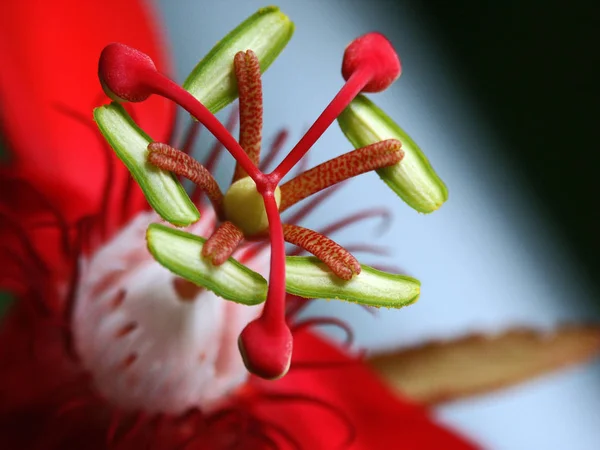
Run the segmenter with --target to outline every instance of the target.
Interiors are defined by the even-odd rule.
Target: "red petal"
[[[123,193],[128,175],[124,167],[111,152],[106,153],[92,120],[92,108],[106,102],[97,77],[98,56],[103,47],[112,41],[119,41],[140,49],[152,56],[160,70],[165,70],[165,60],[152,13],[142,1],[105,0],[101,2],[74,0],[55,0],[50,2],[26,1],[0,2],[0,112],[0,126],[11,157],[10,172],[31,181],[39,191],[44,193],[69,221],[98,211],[104,194],[103,188],[108,172],[107,153],[113,162],[115,173],[111,184],[110,213],[115,212]],[[138,123],[155,139],[165,139],[171,124],[174,109],[163,100],[154,98],[134,109]],[[65,113],[65,108],[84,118],[85,124]],[[135,207],[142,207],[138,191],[136,191]],[[5,201],[3,192],[0,202]],[[13,197],[19,192],[10,192]]]
[[[143,2],[114,0],[100,2],[73,0],[57,0],[50,2],[0,2],[0,129],[9,154],[9,163],[0,166],[0,210],[9,211],[26,233],[38,259],[51,270],[51,279],[63,281],[70,268],[61,251],[61,240],[65,237],[59,228],[59,218],[70,225],[69,239],[74,239],[73,224],[86,215],[100,213],[100,220],[95,222],[110,233],[146,205],[140,189],[132,182],[126,169],[100,136],[92,119],[92,109],[107,101],[97,77],[98,56],[103,47],[113,41],[120,41],[138,48],[152,56],[161,71],[167,67],[152,13]],[[21,293],[33,274],[23,270],[23,261],[30,266],[31,260],[14,228],[2,225],[0,236],[0,267],[13,267],[0,276],[0,286]],[[161,98],[153,98],[132,108],[138,122],[153,138],[165,140],[172,125],[174,107]]]
[[[355,432],[355,441],[348,449],[357,450],[386,449],[396,448],[425,450],[430,449],[462,450],[478,448],[465,439],[435,423],[428,412],[422,407],[396,395],[364,364],[353,361],[337,348],[311,333],[305,331],[294,334],[294,361],[288,375],[275,383],[256,380],[256,385],[265,392],[285,396],[292,393],[316,399],[343,413],[349,420]],[[291,432],[292,436],[301,437],[302,448],[340,448],[348,431],[347,426],[330,410],[304,401],[256,402],[254,408],[263,420],[280,425]],[[294,363],[317,360],[330,367],[294,368]]]

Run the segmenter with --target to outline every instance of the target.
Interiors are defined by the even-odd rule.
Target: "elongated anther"
[[[227,221],[222,223],[205,243],[202,249],[202,256],[208,258],[212,261],[213,265],[218,266],[224,263],[233,253],[244,238],[243,232],[235,225],[231,222]]]
[[[391,85],[401,74],[401,64],[398,56],[391,44],[382,34],[373,32],[364,35],[356,39],[346,48],[343,59],[342,68],[342,76],[347,80],[357,71],[365,66],[369,66],[372,71],[371,79],[365,85],[362,92],[381,92]]]
[[[248,50],[245,52],[239,52],[235,55],[234,62],[234,67],[238,85],[239,97],[240,130],[239,135],[239,143],[254,164],[258,166],[260,155],[262,135],[263,115],[263,106],[260,65],[258,58],[252,50]],[[248,175],[238,163],[236,165],[233,182]]]
[[[401,142],[395,139],[389,139],[355,150],[323,163],[309,170],[287,182],[281,186],[281,196],[280,211],[283,211],[296,203],[309,196],[352,177],[374,170],[394,165],[401,161],[404,155],[401,149]]]
[[[169,171],[190,180],[206,193],[218,215],[220,215],[222,206],[223,195],[216,181],[208,171],[197,161],[189,155],[166,144],[157,142],[153,142],[148,145],[148,162],[153,165],[161,169]]]
[[[354,256],[337,243],[325,236],[315,231],[298,226],[287,224],[283,224],[283,232],[285,241],[298,246],[311,253],[322,261],[339,277],[344,280],[349,280],[356,274],[361,273],[361,266]]]

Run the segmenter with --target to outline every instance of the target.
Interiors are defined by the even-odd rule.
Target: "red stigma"
[[[109,97],[116,101],[140,102],[145,100],[153,93],[143,81],[149,73],[155,73],[157,70],[153,61],[149,56],[135,49],[120,43],[112,43],[104,48],[99,59],[98,74],[100,81],[105,92]]]
[[[293,338],[289,327],[277,320],[271,320],[269,316],[263,315],[248,324],[239,337],[238,343],[242,357],[246,366],[251,373],[266,379],[278,379],[285,375],[290,367],[293,345]]]
[[[354,73],[367,67],[372,71],[370,81],[367,82],[362,91],[365,92],[381,92],[391,85],[401,74],[401,63],[397,54],[389,41],[384,36],[379,33],[368,33],[356,39],[351,43],[347,47],[344,54],[342,66],[342,74],[345,80],[348,80]]]

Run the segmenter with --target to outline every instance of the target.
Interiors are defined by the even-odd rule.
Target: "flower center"
[[[135,219],[88,260],[84,261],[73,319],[73,332],[76,350],[85,368],[90,371],[99,394],[125,410],[141,410],[145,412],[180,414],[193,407],[209,410],[225,398],[248,377],[237,348],[237,337],[246,324],[257,316],[261,309],[224,301],[208,290],[182,290],[178,278],[158,264],[147,252],[145,234],[148,224],[158,219],[154,213],[141,213]],[[196,233],[205,233],[214,225],[214,215],[207,210],[192,231]],[[268,253],[252,260],[255,270],[267,267]]]
[[[224,197],[223,202],[224,213],[227,219],[235,224],[243,231],[245,236],[252,236],[266,232],[269,225],[267,215],[264,204],[263,198],[257,190],[255,182],[249,177],[244,177],[231,185]],[[277,187],[274,194],[278,208],[281,201],[280,187]]]

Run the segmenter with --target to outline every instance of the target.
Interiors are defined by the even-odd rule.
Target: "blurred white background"
[[[395,212],[393,225],[384,236],[376,236],[378,222],[366,222],[334,235],[339,243],[368,242],[391,247],[394,256],[385,262],[396,264],[422,281],[422,295],[419,303],[399,311],[381,311],[375,318],[353,305],[322,301],[312,308],[311,314],[334,314],[350,322],[356,331],[357,345],[372,348],[390,348],[477,331],[495,332],[514,325],[531,325],[548,328],[556,324],[599,316],[585,305],[593,293],[574,268],[572,257],[557,239],[551,225],[541,215],[525,181],[518,179],[511,169],[519,162],[503,159],[503,149],[510,145],[499,130],[476,108],[469,87],[458,80],[459,68],[445,54],[444,42],[437,41],[420,12],[407,7],[400,16],[390,13],[391,3],[342,0],[279,0],[278,5],[295,22],[296,32],[290,44],[264,76],[265,122],[265,146],[282,126],[291,132],[288,151],[342,85],[340,66],[344,47],[354,38],[368,31],[379,31],[388,36],[401,56],[404,75],[387,91],[370,97],[403,127],[422,148],[450,190],[450,199],[440,211],[428,216],[418,214],[400,201],[374,174],[367,174],[351,182],[302,223],[313,229],[363,207],[387,205]],[[600,415],[600,363],[557,374],[507,391],[439,408],[436,413],[443,422],[463,431],[488,449],[567,449],[594,450],[600,447],[600,432],[596,426]],[[165,22],[179,81],[183,80],[194,65],[221,37],[265,3],[255,0],[181,1],[159,0],[157,4]],[[310,152],[312,165],[352,149],[335,123]],[[230,178],[232,162],[226,157],[227,167],[219,174],[222,182]],[[374,257],[359,258],[366,263],[375,263]]]

